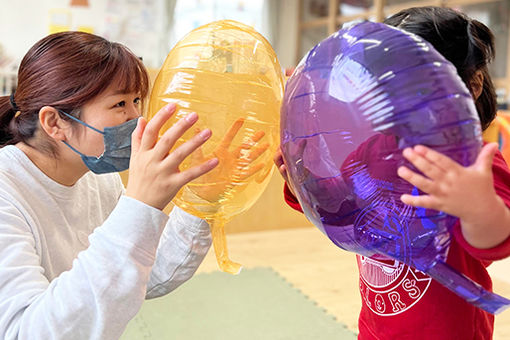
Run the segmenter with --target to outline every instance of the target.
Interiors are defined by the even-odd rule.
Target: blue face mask
[[[66,142],[64,142],[68,147],[81,156],[82,159],[88,169],[97,174],[102,174],[127,170],[129,166],[131,151],[131,133],[135,130],[137,123],[137,119],[133,119],[120,125],[109,127],[105,127],[103,131],[99,130],[76,118],[63,111],[59,110],[63,114],[85,126],[103,135],[105,149],[102,155],[98,157],[94,156],[88,156],[83,154]]]

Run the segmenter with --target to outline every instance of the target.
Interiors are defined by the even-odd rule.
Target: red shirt
[[[360,276],[360,292],[362,299],[362,306],[359,318],[359,339],[364,340],[368,339],[393,340],[411,339],[415,340],[424,339],[445,340],[460,339],[464,340],[473,339],[479,340],[492,339],[494,320],[494,316],[470,304],[425,274],[397,261],[384,258],[366,258],[358,255],[357,259]],[[492,282],[486,268],[492,261],[502,259],[510,255],[510,238],[493,249],[477,249],[469,245],[462,236],[459,222],[452,230],[453,236],[447,259],[448,264],[484,287],[487,291],[492,291]],[[494,185],[497,193],[510,208],[510,172],[500,152],[496,153],[493,165]],[[285,200],[293,208],[302,212],[299,202],[286,185],[284,190]]]

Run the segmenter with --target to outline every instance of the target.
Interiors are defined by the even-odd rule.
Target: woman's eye
[[[137,105],[140,104],[141,100],[141,99],[137,97],[137,98],[134,99],[134,103]]]
[[[119,107],[124,107],[126,103],[125,101],[122,101],[118,103],[114,106]]]

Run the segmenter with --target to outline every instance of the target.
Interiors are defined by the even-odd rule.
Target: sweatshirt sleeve
[[[165,213],[123,195],[106,221],[89,236],[90,245],[87,249],[79,253],[70,270],[63,273],[49,283],[46,278],[37,253],[33,231],[20,211],[7,202],[0,203],[0,339],[74,339],[119,339],[130,319],[134,317],[143,302],[150,273],[154,261],[159,239],[168,218]]]
[[[510,255],[510,237],[498,245],[489,249],[479,249],[472,246],[465,240],[462,234],[460,223],[457,223],[453,229],[453,234],[459,244],[472,256],[485,262],[498,260],[506,258]],[[494,180],[494,185],[497,195],[502,198],[506,206],[510,208],[510,171],[500,152],[498,151],[495,156],[492,168]]]
[[[302,207],[301,206],[297,198],[291,191],[286,182],[284,185],[284,198],[286,203],[292,208],[298,211],[303,213]]]
[[[166,295],[191,278],[196,271],[206,255],[212,243],[212,239],[209,226],[206,221],[187,213],[178,207],[176,205],[171,212],[159,242],[155,262],[152,268],[149,281],[147,287],[146,299],[149,299]],[[117,184],[120,195],[125,194],[125,189],[120,179],[119,175]]]
[[[212,242],[209,226],[206,221],[187,213],[175,205],[172,211],[160,241],[154,266],[153,266],[148,285],[146,298],[154,298],[167,294],[192,277],[208,252]]]

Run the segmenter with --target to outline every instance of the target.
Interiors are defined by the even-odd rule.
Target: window
[[[176,43],[192,30],[203,25],[217,20],[228,19],[235,20],[253,27],[259,32],[264,35],[264,29],[266,29],[263,24],[264,10],[264,4],[265,0],[246,0],[242,1],[224,0],[177,0],[174,15],[174,24],[170,38],[172,47]]]

